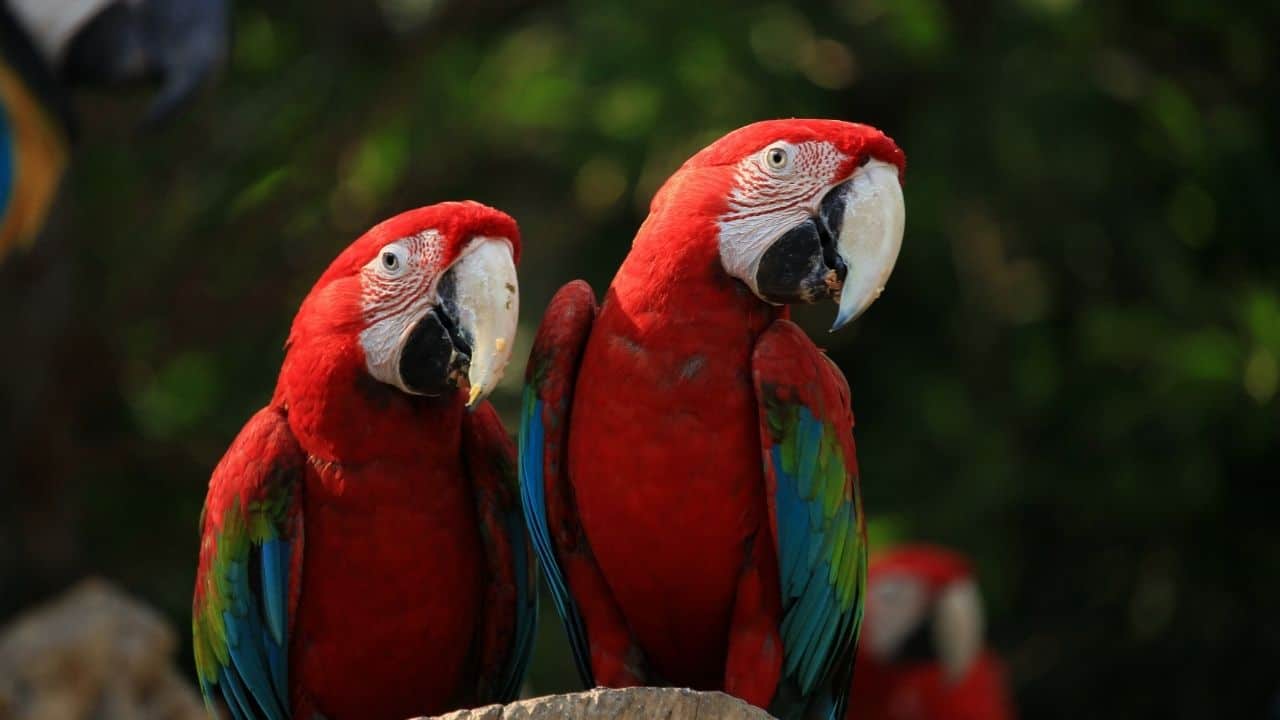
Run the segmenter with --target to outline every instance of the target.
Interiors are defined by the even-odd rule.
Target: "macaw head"
[[[655,208],[680,196],[683,202],[678,212],[715,219],[721,266],[729,275],[745,283],[761,300],[775,305],[834,298],[840,307],[832,331],[841,328],[865,310],[879,296],[896,261],[904,231],[905,211],[900,181],[905,167],[905,156],[889,137],[873,127],[835,120],[777,120],[754,123],[724,136],[688,160],[655,197]]]
[[[494,389],[510,357],[517,323],[519,295],[515,265],[521,245],[517,225],[509,215],[475,202],[448,202],[404,212],[375,226],[340,253],[304,300],[289,335],[286,373],[296,355],[293,372],[322,373],[333,367],[355,372],[410,395],[436,397],[464,389],[471,408]]]
[[[860,651],[864,658],[880,666],[890,666],[912,663],[939,663],[947,680],[957,682],[964,678],[983,649],[984,622],[981,598],[968,560],[952,550],[930,545],[908,545],[874,556],[868,567],[868,591]]]

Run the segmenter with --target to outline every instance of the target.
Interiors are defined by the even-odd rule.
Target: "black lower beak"
[[[399,364],[400,379],[405,388],[415,393],[430,396],[440,396],[461,388],[464,384],[470,365],[472,342],[458,326],[453,277],[450,271],[441,278],[438,292],[441,302],[435,307],[431,308],[415,326],[401,349]]]
[[[924,620],[918,624],[902,642],[893,658],[895,663],[934,663],[938,662],[939,654],[935,643],[934,620],[931,612]]]
[[[809,218],[783,235],[769,247],[761,258],[756,274],[757,289],[761,296],[773,303],[811,303],[834,296],[839,290],[847,273],[847,267],[838,254],[836,244],[843,220],[848,187],[847,182],[834,187],[823,199],[817,216]]]

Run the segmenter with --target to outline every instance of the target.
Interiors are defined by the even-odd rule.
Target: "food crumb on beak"
[[[843,286],[843,281],[834,269],[827,272],[823,279],[826,286],[832,295],[832,299],[838,303],[838,294]]]
[[[505,338],[500,337],[495,339],[495,350],[498,352],[502,352],[505,348],[507,343]]]

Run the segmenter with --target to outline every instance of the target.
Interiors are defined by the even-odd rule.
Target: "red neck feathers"
[[[406,441],[405,434],[429,422],[444,446],[449,446],[447,434],[459,432],[464,395],[459,391],[440,398],[414,397],[371,377],[358,336],[363,326],[360,307],[360,278],[348,274],[319,284],[304,301],[294,321],[272,404],[287,410],[289,423],[303,448],[315,459],[354,466],[377,458],[393,459],[421,453],[419,443]]]
[[[774,317],[785,316],[786,308],[776,308],[758,299],[745,284],[727,274],[720,259],[718,219],[727,209],[734,168],[731,163],[694,167],[692,159],[667,181],[654,197],[649,214],[633,241],[632,248],[613,281],[610,294],[638,324],[661,323],[664,319],[684,326],[699,317],[746,318],[751,326],[761,328]]]

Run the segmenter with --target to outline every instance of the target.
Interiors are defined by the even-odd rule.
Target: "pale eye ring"
[[[767,166],[774,171],[784,171],[790,166],[790,155],[786,148],[782,146],[775,146],[767,148],[764,152],[764,159]]]
[[[406,264],[406,250],[400,245],[388,245],[381,250],[375,262],[377,271],[385,277],[397,277],[404,271]]]

